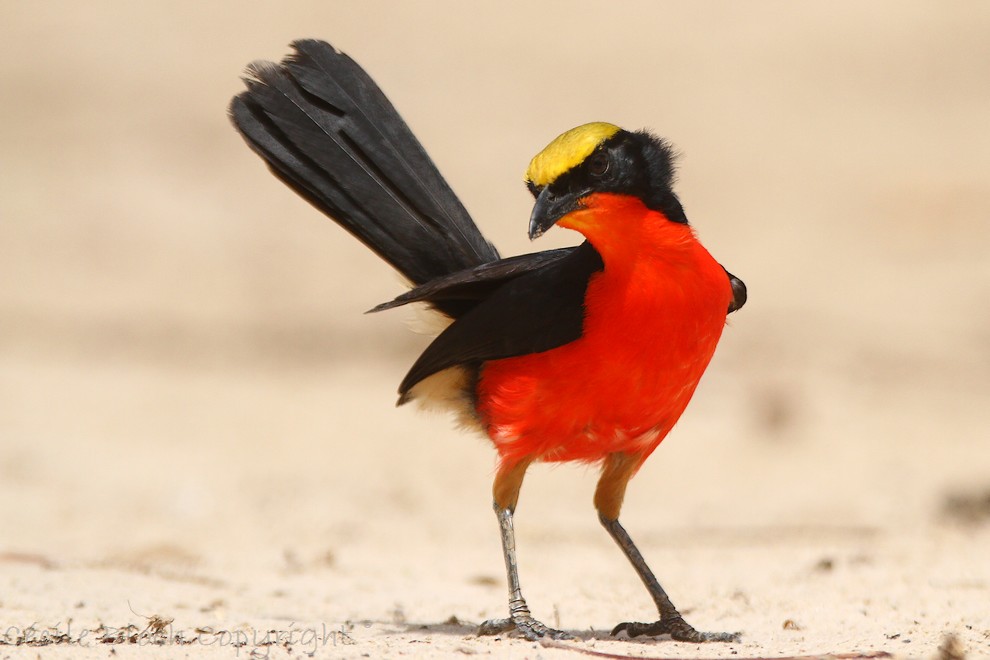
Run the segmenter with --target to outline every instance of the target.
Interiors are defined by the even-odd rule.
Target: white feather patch
[[[470,390],[473,385],[473,380],[467,369],[461,366],[454,366],[434,374],[424,379],[411,388],[404,398],[407,401],[414,401],[420,409],[432,412],[453,412],[458,425],[469,430],[484,431],[475,409],[472,395]]]

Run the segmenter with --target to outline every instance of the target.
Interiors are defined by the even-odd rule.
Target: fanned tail
[[[326,213],[416,285],[459,271],[497,260],[500,255],[481,233],[407,125],[370,76],[351,59],[323,41],[303,40],[293,42],[294,52],[278,64],[258,61],[249,66],[245,92],[235,97],[230,106],[231,120],[252,149],[265,160],[272,172],[319,210]]]

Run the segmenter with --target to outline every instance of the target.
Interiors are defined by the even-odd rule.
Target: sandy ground
[[[887,653],[902,657],[990,656],[990,421],[990,5],[979,3],[661,3],[511,5],[334,3],[5,3],[0,10],[0,657],[101,658],[369,657],[493,655],[499,657],[731,657]],[[735,317],[688,414],[632,484],[622,519],[678,605],[698,628],[743,631],[742,643],[699,648],[662,639],[636,643],[607,637],[615,622],[652,619],[649,599],[591,510],[594,472],[571,466],[532,469],[517,518],[522,584],[536,615],[580,638],[551,648],[517,639],[476,637],[476,623],[505,612],[505,587],[496,526],[489,505],[493,453],[484,440],[462,435],[448,421],[393,407],[395,385],[427,339],[405,332],[403,312],[367,317],[360,312],[402,290],[392,272],[273,179],[228,126],[224,109],[248,60],[283,56],[288,41],[306,35],[331,39],[368,68],[399,107],[482,226],[506,255],[530,249],[524,233],[531,201],[519,181],[530,156],[563,129],[595,119],[658,130],[684,152],[678,190],[707,247],[750,286],[750,303]],[[556,230],[538,248],[574,243],[575,237]]]

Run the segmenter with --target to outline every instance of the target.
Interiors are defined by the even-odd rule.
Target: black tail
[[[352,60],[323,41],[303,40],[292,43],[295,52],[278,64],[259,61],[248,66],[247,90],[234,98],[229,109],[232,120],[251,148],[265,160],[272,172],[322,212],[326,213],[417,285],[500,258],[494,247],[485,239],[411,131],[370,76]]]

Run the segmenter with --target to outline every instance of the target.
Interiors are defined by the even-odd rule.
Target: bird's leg
[[[727,642],[738,641],[740,633],[721,633],[699,632],[686,622],[662,587],[628,534],[619,522],[618,518],[628,481],[641,463],[638,457],[620,453],[613,453],[607,457],[595,494],[595,504],[601,523],[624,552],[649,592],[657,607],[660,617],[658,621],[651,623],[627,622],[618,624],[611,632],[613,636],[624,630],[630,638],[644,635],[653,636],[669,633],[674,640],[690,642]]]
[[[491,635],[514,630],[530,640],[537,640],[544,637],[555,639],[570,639],[572,635],[548,627],[539,621],[533,618],[522,595],[518,576],[513,525],[513,515],[524,475],[531,460],[530,458],[507,469],[500,469],[496,476],[493,489],[494,501],[493,506],[499,522],[503,552],[506,567],[509,597],[509,618],[484,621],[479,628],[479,635]]]

